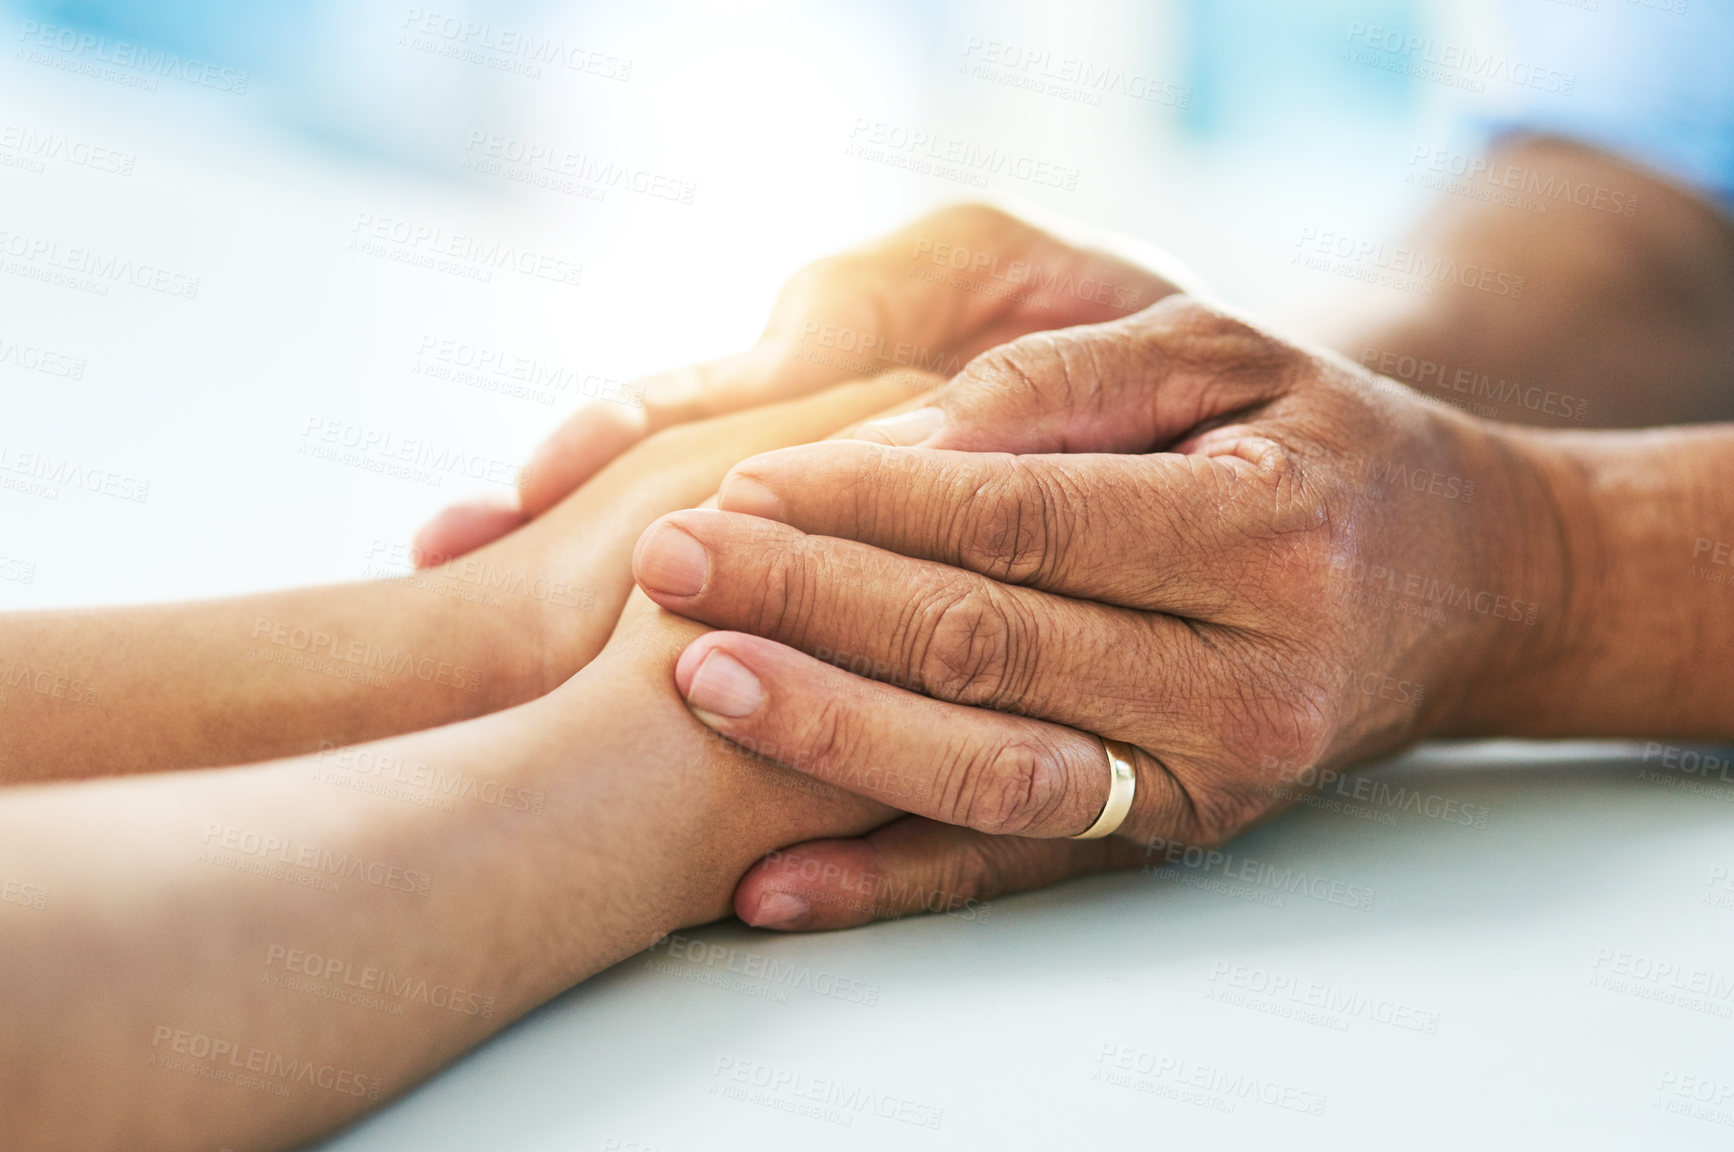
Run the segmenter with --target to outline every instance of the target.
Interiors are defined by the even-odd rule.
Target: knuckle
[[[1331,513],[1338,492],[1329,475],[1316,472],[1294,448],[1266,436],[1249,433],[1238,437],[1233,447],[1235,457],[1252,465],[1251,472],[1236,475],[1208,460],[1199,465],[1209,478],[1209,493],[1224,546],[1284,546],[1283,560],[1309,572],[1320,563],[1327,565],[1345,547],[1352,546],[1354,540],[1344,538],[1351,525]]]
[[[1152,318],[1160,317],[1166,326],[1184,330],[1211,330],[1231,319],[1226,312],[1188,293],[1177,293],[1163,298],[1147,309],[1143,315]]]
[[[1156,338],[1150,344],[1151,351],[1168,362],[1208,369],[1217,374],[1280,373],[1283,378],[1292,378],[1301,371],[1302,364],[1311,360],[1305,352],[1228,311],[1185,293],[1166,297],[1128,322]]]
[[[905,228],[885,238],[875,249],[902,260],[919,260],[925,251],[938,244],[964,245],[973,249],[992,250],[1005,254],[1028,247],[1030,237],[1040,235],[1034,226],[1000,207],[982,201],[960,201],[944,205],[928,213]]]
[[[1049,333],[1034,333],[990,349],[978,355],[965,366],[960,380],[997,393],[1009,393],[1044,406],[1065,406],[1072,396],[1067,360],[1060,352],[1057,336]]]
[[[1065,771],[1056,751],[1037,738],[1020,738],[988,752],[969,775],[973,778],[966,792],[962,823],[994,835],[1018,834],[1040,825],[1056,808],[1064,791]]]
[[[1201,723],[1176,758],[1165,762],[1167,773],[1185,799],[1184,839],[1204,845],[1218,844],[1243,830],[1261,816],[1293,798],[1284,782],[1329,760],[1339,747],[1342,709],[1336,694],[1324,680],[1297,670],[1291,658],[1273,652],[1250,653],[1241,648],[1236,654],[1246,662],[1240,674],[1192,700],[1190,706]]]
[[[857,539],[877,541],[896,538],[903,526],[929,523],[942,506],[926,483],[927,475],[916,456],[903,452],[885,452],[866,455],[856,468],[842,476],[832,497],[846,512],[840,519],[845,532]]]
[[[876,261],[866,253],[848,252],[820,258],[801,268],[785,282],[773,311],[773,331],[780,328],[785,339],[801,339],[825,322],[852,327],[871,315],[871,310],[863,301],[863,292],[871,288],[879,269]]]
[[[1256,792],[1240,785],[1257,780],[1269,765],[1280,765],[1295,771],[1312,768],[1329,758],[1336,742],[1338,706],[1332,694],[1321,686],[1310,684],[1295,677],[1275,677],[1268,690],[1244,694],[1235,707],[1227,729],[1234,734],[1226,744],[1232,760],[1211,791],[1232,814],[1237,799],[1245,799]]]
[[[1101,412],[1115,385],[1140,379],[1146,354],[1134,331],[1121,322],[1084,328],[1031,333],[981,353],[965,367],[959,381],[996,396],[1008,396],[1034,412]]]
[[[1040,584],[1053,575],[1065,546],[1066,527],[1070,522],[1070,495],[1058,474],[1035,468],[1018,457],[1011,457],[1003,469],[996,469],[992,479],[965,493],[959,505],[958,555],[963,566],[1008,584]]]
[[[1014,665],[1013,649],[1015,628],[1006,610],[984,589],[948,593],[931,604],[915,639],[919,652],[908,665],[916,670],[922,690],[939,698],[961,703],[991,705],[1006,698],[1011,687],[1009,674]]]
[[[1283,342],[1221,307],[1206,302],[1193,295],[1182,293],[1163,298],[1141,315],[1160,322],[1161,327],[1178,335],[1210,344],[1217,341],[1232,340],[1254,341],[1264,345],[1288,347]]]
[[[939,209],[928,217],[928,222],[938,226],[951,226],[963,230],[997,230],[1011,228],[1029,228],[1025,222],[996,205],[981,201],[963,201]]]
[[[828,696],[821,699],[802,730],[800,748],[791,751],[822,775],[837,777],[858,753],[860,744],[852,712],[839,697]]]
[[[822,556],[816,554],[810,537],[800,548],[772,547],[763,550],[767,560],[759,570],[762,579],[745,581],[742,588],[745,605],[739,629],[795,646],[804,644],[818,610],[820,571],[823,566]]]

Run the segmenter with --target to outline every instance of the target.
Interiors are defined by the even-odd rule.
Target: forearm
[[[1560,141],[1516,140],[1497,149],[1474,175],[1441,177],[1463,195],[1443,195],[1411,235],[1385,247],[1415,251],[1427,266],[1458,271],[1428,283],[1426,294],[1369,288],[1352,303],[1300,322],[1306,333],[1372,369],[1485,418],[1544,426],[1627,427],[1734,419],[1734,229],[1710,206],[1605,154]]]
[[[1512,525],[1517,533],[1558,539],[1561,574],[1537,627],[1547,631],[1547,654],[1493,675],[1446,734],[1545,737],[1665,737],[1712,740],[1734,737],[1734,424],[1700,428],[1598,433],[1517,432],[1551,487],[1561,531],[1541,523]]]
[[[0,782],[8,783],[257,761],[449,723],[525,700],[540,673],[537,629],[516,595],[464,599],[449,577],[430,572],[407,582],[388,581],[298,589],[200,603],[12,614],[0,618]],[[499,634],[517,634],[523,642],[501,645]]]
[[[474,721],[326,756],[237,769],[14,790],[0,798],[0,878],[41,907],[0,905],[0,988],[10,989],[0,1050],[0,1114],[26,1147],[285,1147],[369,1110],[534,1006],[673,929],[725,914],[734,882],[763,852],[806,836],[854,833],[881,820],[883,809],[821,789],[792,787],[784,770],[743,759],[691,719],[675,695],[668,666],[693,627],[672,625],[626,654],[601,657],[595,672],[533,703]]]
[[[813,439],[922,394],[933,378],[900,370],[813,396],[666,431],[621,457],[532,524],[447,565],[395,581],[288,591],[226,601],[153,607],[0,616],[0,783],[259,761],[453,722],[531,699],[565,681],[603,647],[631,587],[628,561],[639,532],[658,515],[703,501],[733,464],[745,456]]]
[[[32,1148],[248,1146],[307,1137],[357,1113],[524,1008],[513,965],[482,969],[510,914],[511,873],[501,877],[492,901],[477,898],[473,858],[489,851],[488,817],[447,818],[447,851],[413,832],[438,816],[308,783],[313,767],[300,763],[11,792],[0,801],[4,876],[30,884],[40,908],[7,908],[1,957],[9,1025],[0,1050],[0,1087],[13,1136]]]

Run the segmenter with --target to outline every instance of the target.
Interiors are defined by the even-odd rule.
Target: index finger
[[[1249,435],[1233,455],[1023,455],[886,447],[859,441],[833,441],[774,451],[740,463],[726,476],[718,496],[718,508],[783,523],[810,535],[843,539],[1069,597],[1232,623],[1236,610],[1246,611],[1246,591],[1233,574],[1251,565],[1270,563],[1272,537],[1317,527],[1320,521],[1280,449]]]

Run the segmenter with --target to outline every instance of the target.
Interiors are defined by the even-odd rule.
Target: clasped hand
[[[1556,521],[1544,454],[1522,434],[1470,419],[1331,355],[1298,347],[1187,296],[1173,296],[1126,320],[1029,335],[984,353],[921,408],[866,425],[854,439],[784,449],[744,461],[727,474],[714,509],[666,515],[642,536],[633,559],[639,585],[663,607],[716,628],[684,650],[675,678],[691,709],[711,728],[798,770],[916,815],[860,841],[815,842],[775,856],[742,882],[736,908],[749,921],[782,927],[829,927],[905,910],[857,895],[864,890],[981,896],[1222,841],[1296,798],[1321,770],[1393,750],[1425,734],[1465,731],[1522,669],[1549,661],[1562,624],[1561,542],[1534,527]],[[1136,745],[1137,798],[1114,842],[1070,842],[1103,808],[1109,780],[1099,735]]]

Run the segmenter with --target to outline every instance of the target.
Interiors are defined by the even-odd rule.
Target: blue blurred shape
[[[1307,134],[1339,124],[1409,117],[1417,102],[1414,78],[1402,73],[1358,66],[1346,59],[1351,27],[1367,25],[1419,34],[1425,23],[1419,0],[1184,0],[1185,54],[1193,96],[1181,119],[1184,130],[1201,141],[1256,140]]]

